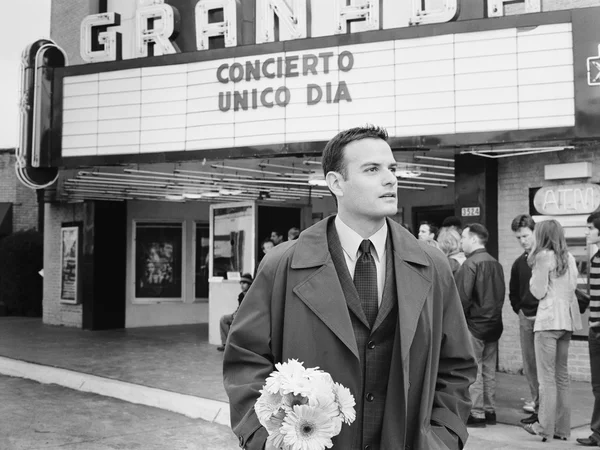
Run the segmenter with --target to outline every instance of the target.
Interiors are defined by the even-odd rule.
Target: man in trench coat
[[[224,384],[230,400],[232,428],[242,447],[251,450],[271,449],[266,429],[260,424],[253,408],[266,378],[275,369],[274,364],[294,358],[302,362],[306,368],[318,366],[351,391],[356,400],[357,419],[351,426],[344,425],[339,435],[333,438],[334,450],[462,449],[468,436],[465,424],[471,408],[468,389],[477,371],[469,334],[451,271],[443,252],[419,242],[399,224],[385,217],[397,211],[396,162],[388,144],[385,130],[370,126],[343,131],[329,142],[323,154],[326,179],[338,205],[338,215],[323,220],[301,233],[299,239],[279,245],[264,259],[231,328],[224,356]],[[339,220],[358,234],[359,241],[383,232],[386,252],[374,245],[373,253],[382,257],[377,268],[385,261],[385,286],[374,324],[367,322],[351,276],[352,271],[343,264],[353,259],[341,245]],[[389,330],[386,343],[378,341],[380,330]]]

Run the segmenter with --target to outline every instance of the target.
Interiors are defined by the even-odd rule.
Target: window
[[[182,271],[183,251],[183,223],[136,222],[134,239],[135,247],[135,298],[154,299],[181,299],[183,287]]]

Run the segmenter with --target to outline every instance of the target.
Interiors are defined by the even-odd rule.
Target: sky
[[[4,21],[0,30],[0,148],[15,148],[18,142],[18,111],[20,82],[20,65],[21,53],[26,46],[39,38],[50,38],[50,8],[51,0],[19,0],[10,2],[4,1],[2,6]]]

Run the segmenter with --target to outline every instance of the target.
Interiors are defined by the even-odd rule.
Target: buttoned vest
[[[369,328],[367,319],[363,311],[359,297],[346,263],[340,241],[333,221],[329,222],[327,235],[328,245],[348,307],[359,353],[361,375],[360,392],[354,392],[357,416],[351,427],[353,435],[351,450],[379,450],[387,390],[393,347],[398,324],[398,311],[392,241],[389,236],[386,242],[386,274],[382,299],[373,328]]]

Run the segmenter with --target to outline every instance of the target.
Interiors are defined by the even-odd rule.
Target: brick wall
[[[529,212],[529,202],[528,189],[554,183],[544,180],[544,165],[586,161],[593,162],[593,176],[588,182],[600,183],[600,157],[598,147],[592,148],[514,157],[502,159],[499,165],[499,209],[498,213],[499,229],[499,259],[504,269],[507,287],[512,263],[523,251],[514,238],[510,225],[515,215]],[[518,318],[510,306],[508,291],[503,311],[504,332],[499,344],[499,370],[512,373],[522,372],[522,361],[520,347]],[[588,345],[585,341],[572,341],[570,346],[569,369],[573,379],[590,381]],[[577,183],[588,180],[560,180],[565,183]]]
[[[16,175],[15,168],[16,159],[15,157],[14,150],[0,150],[0,202],[7,202],[13,204],[13,232],[34,228],[37,229],[38,214],[37,195],[35,191],[24,186],[18,179]]]
[[[44,235],[44,277],[43,300],[43,322],[48,324],[82,327],[82,306],[60,303],[60,234],[61,224],[67,222],[83,221],[83,204],[79,203],[69,204],[47,203],[45,207]]]

